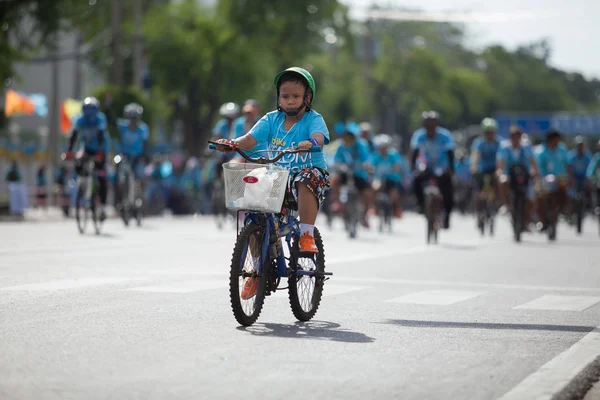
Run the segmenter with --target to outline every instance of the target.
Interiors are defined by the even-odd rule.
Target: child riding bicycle
[[[304,69],[297,67],[292,67],[278,73],[274,80],[277,93],[277,110],[268,113],[257,122],[248,133],[232,141],[221,139],[216,141],[225,146],[217,146],[218,151],[233,152],[232,147],[248,150],[253,149],[257,144],[264,145],[269,151],[277,151],[291,147],[307,150],[313,146],[323,146],[330,143],[329,133],[323,117],[311,108],[315,93],[315,82],[310,73]],[[277,164],[290,170],[288,189],[287,207],[293,208],[297,206],[301,228],[299,244],[300,252],[319,253],[314,238],[314,226],[320,205],[322,205],[330,185],[326,162],[322,152],[316,153],[300,153],[287,155]]]

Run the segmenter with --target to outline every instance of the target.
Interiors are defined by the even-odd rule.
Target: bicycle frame
[[[84,206],[89,207],[93,205],[90,203],[94,201],[93,196],[95,192],[96,171],[94,167],[89,167],[89,164],[93,162],[89,160],[84,160],[85,175],[79,175],[77,178],[78,192],[81,188],[81,185],[84,185],[85,189],[84,195],[84,199],[87,204]]]
[[[277,232],[277,239],[280,243],[276,243],[278,253],[275,258],[276,264],[276,277],[280,278],[289,276],[286,260],[281,243],[281,239],[285,239],[290,255],[292,252],[292,247],[291,240],[293,236],[299,236],[300,231],[296,217],[296,212],[286,208],[287,220],[284,225],[279,225],[279,219],[277,214],[258,213],[246,211],[246,219],[245,223],[252,223],[264,226],[264,236],[262,237],[261,256],[261,260],[274,260],[270,250],[271,245],[270,240],[272,232]],[[295,274],[314,276],[315,272],[299,270]],[[265,265],[261,265],[257,268],[257,272],[261,273]]]

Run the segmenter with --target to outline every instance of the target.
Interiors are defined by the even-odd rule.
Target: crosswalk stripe
[[[0,288],[0,291],[51,291],[82,288],[86,287],[111,284],[127,282],[133,279],[130,277],[95,277],[93,278],[81,278],[75,279],[53,280],[39,283],[25,284]]]
[[[533,300],[515,307],[512,309],[531,310],[545,310],[568,311],[582,311],[600,302],[600,297],[592,296],[575,296],[553,295],[544,295]]]
[[[351,286],[331,284],[326,283],[324,287],[323,293],[323,297],[331,297],[346,293],[365,290],[370,288],[359,286]]]
[[[198,291],[224,288],[228,287],[228,281],[223,279],[217,280],[210,280],[205,279],[201,280],[195,280],[163,285],[147,286],[124,289],[127,291],[144,292],[167,293],[189,293]]]
[[[450,305],[477,297],[484,293],[480,292],[459,291],[423,291],[419,292],[413,293],[407,295],[387,300],[387,302],[396,303],[432,305]]]

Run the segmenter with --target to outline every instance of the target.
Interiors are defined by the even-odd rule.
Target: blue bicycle
[[[285,156],[290,154],[322,151],[320,147],[314,146],[306,151],[294,148],[271,152],[277,154],[274,158],[258,157],[250,157],[251,152],[246,152],[230,144],[223,144],[210,141],[209,148],[215,149],[217,144],[234,150],[250,163],[223,163],[223,174],[225,185],[225,197],[226,207],[237,212],[245,212],[243,227],[238,232],[231,263],[230,274],[230,297],[233,313],[237,321],[244,326],[250,326],[258,319],[266,297],[278,290],[288,289],[289,302],[294,316],[301,321],[307,321],[313,318],[316,313],[321,301],[324,283],[332,273],[325,272],[325,263],[323,242],[319,231],[315,227],[314,234],[315,241],[319,250],[318,254],[304,253],[299,250],[300,227],[296,211],[283,204],[288,190],[289,171],[274,164]],[[288,288],[279,288],[281,278],[288,278]],[[281,239],[286,239],[288,256],[285,255]]]

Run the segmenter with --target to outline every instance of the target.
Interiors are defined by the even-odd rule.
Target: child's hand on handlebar
[[[298,149],[302,150],[306,150],[310,149],[313,145],[312,141],[306,140],[305,141],[299,142],[297,146]]]
[[[216,141],[216,150],[227,154],[233,152],[237,146],[236,147],[236,143],[226,139],[219,139],[217,140]]]

